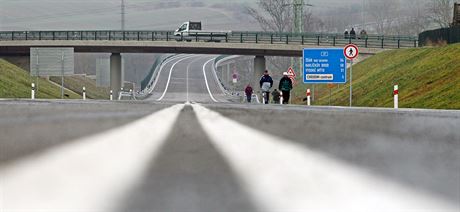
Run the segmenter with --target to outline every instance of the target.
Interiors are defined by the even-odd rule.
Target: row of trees
[[[326,10],[314,7],[306,7],[303,11],[302,19],[304,32],[341,32],[346,29],[353,27],[366,29],[368,32],[380,34],[396,34],[415,35],[429,28],[444,27],[448,27],[452,21],[453,7],[454,0],[363,0],[363,4],[353,4],[350,6]],[[250,7],[246,10],[254,19],[258,21],[262,29],[266,31],[287,32],[291,32],[294,27],[292,5],[292,0],[258,0],[258,9]]]

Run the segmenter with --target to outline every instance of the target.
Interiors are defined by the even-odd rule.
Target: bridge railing
[[[365,48],[409,48],[418,46],[418,38],[413,36],[392,36],[366,35],[346,36],[342,34],[312,33],[282,33],[260,32],[231,32],[224,34],[216,34],[210,33],[207,35],[200,34],[185,36],[175,36],[173,31],[0,31],[0,41],[15,40],[104,40],[147,41],[177,41],[200,42],[211,42],[244,43],[277,44],[311,45],[322,46],[342,46],[350,43],[354,43]]]

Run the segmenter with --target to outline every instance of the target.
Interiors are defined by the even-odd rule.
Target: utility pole
[[[364,14],[365,0],[362,0],[361,16],[362,21],[361,19],[362,24],[361,28],[365,29],[364,28]]]
[[[121,0],[121,30],[124,31],[125,31],[125,4],[124,0]]]

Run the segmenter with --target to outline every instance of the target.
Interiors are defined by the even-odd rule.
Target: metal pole
[[[312,101],[315,101],[315,84],[312,84],[312,92],[311,97]]]
[[[352,107],[352,74],[353,60],[349,61],[351,62],[350,71],[350,107]]]
[[[39,51],[38,49],[36,50],[37,56],[36,54],[37,59],[36,64],[37,71],[36,84],[35,82],[36,86],[36,91],[38,95],[38,87],[39,87],[38,85],[40,72],[39,69],[40,68],[39,65]]]
[[[65,52],[61,51],[61,99],[64,99],[64,53]]]

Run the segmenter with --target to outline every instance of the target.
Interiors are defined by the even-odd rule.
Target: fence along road
[[[259,32],[234,32],[226,33],[225,36],[213,36],[211,32],[209,36],[197,36],[193,35],[187,36],[174,36],[174,32],[168,31],[0,31],[0,41],[49,40],[78,40],[82,41],[95,40],[101,40],[146,41],[179,41],[200,42],[204,41],[211,42],[239,43],[260,44],[273,44],[331,46],[343,46],[350,43],[354,43],[359,45],[363,48],[410,48],[417,47],[418,43],[417,37],[411,36],[393,36],[369,35],[352,37],[341,34],[316,33],[307,33],[303,34],[295,33],[281,33]]]

